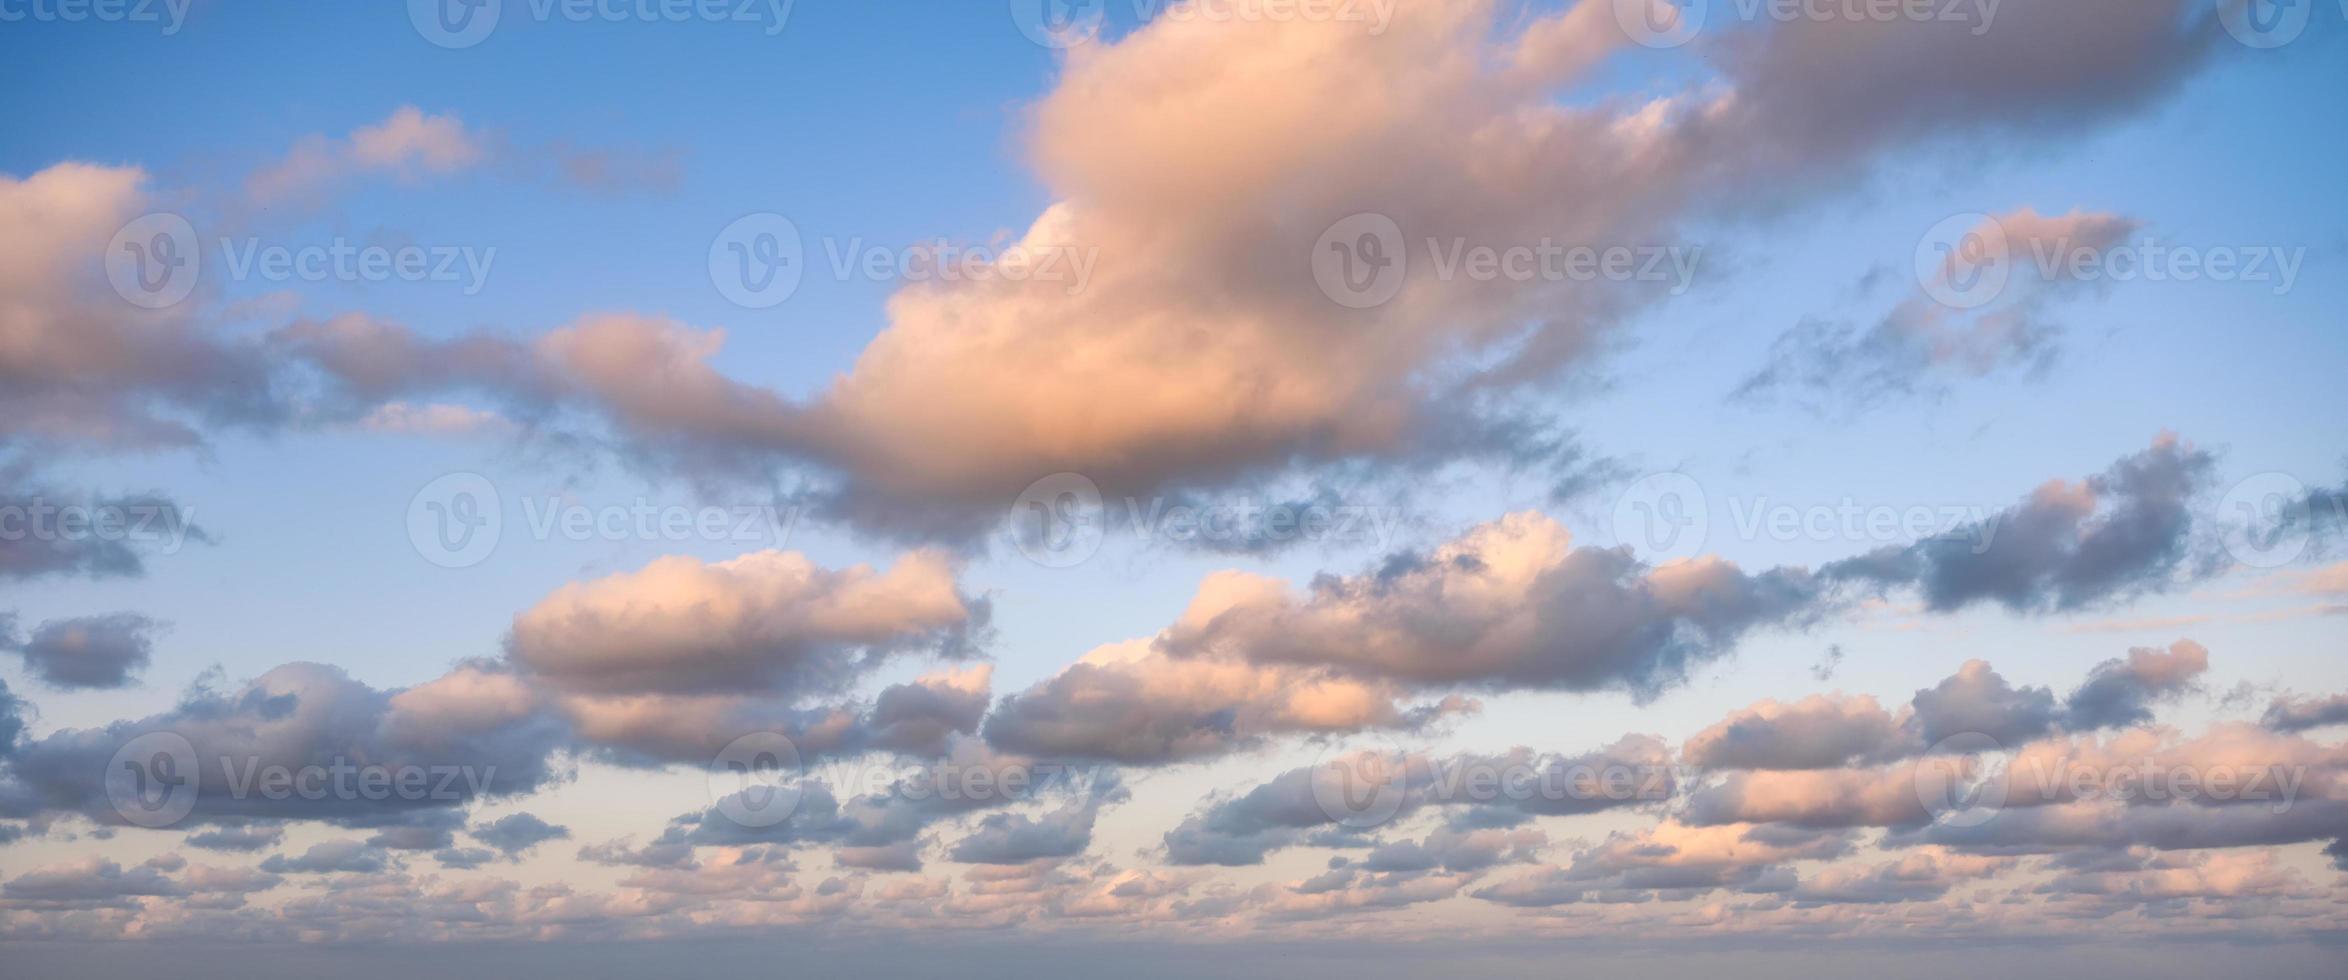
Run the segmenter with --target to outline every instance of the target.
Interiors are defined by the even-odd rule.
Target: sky
[[[923,972],[1004,943],[1043,970],[1144,949],[1172,971],[1264,972],[1302,957],[1372,975],[1420,961],[1490,975],[1536,972],[1564,954],[1693,976],[1736,954],[1758,971],[1961,970],[1975,952],[2059,941],[2080,971],[2166,973],[2249,958],[2273,976],[2327,975],[2348,894],[2347,446],[2339,437],[2348,197],[2340,185],[2348,6],[2335,0],[2004,0],[1924,5],[1737,0],[923,3],[420,0],[407,4],[0,0],[0,873],[0,954],[44,975],[120,975],[225,940],[261,975],[306,975],[334,948],[366,975],[405,975],[413,943],[442,944],[454,970],[632,975],[687,940],[752,962],[778,948],[815,949],[847,971]]]

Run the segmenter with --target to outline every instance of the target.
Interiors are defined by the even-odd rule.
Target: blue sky
[[[1821,567],[1904,539],[1736,534],[1736,516],[1758,505],[1924,507],[1994,515],[2051,480],[2084,480],[2173,432],[2211,456],[2194,517],[2217,522],[2216,499],[2261,472],[2332,487],[2348,472],[2337,377],[2348,358],[2348,192],[2341,187],[2344,12],[2317,3],[2308,35],[2272,52],[2217,39],[2205,60],[2135,98],[2100,101],[2098,76],[1910,138],[1787,170],[1735,169],[1684,191],[1704,201],[1660,225],[1701,260],[1685,295],[1630,305],[1594,352],[1510,395],[1602,463],[1581,493],[1553,498],[1558,475],[1535,464],[1376,451],[1332,465],[1119,486],[1102,474],[1106,496],[1231,502],[1255,487],[1329,487],[1342,503],[1400,519],[1380,538],[1234,556],[1119,535],[1075,569],[1039,566],[996,523],[971,539],[835,520],[776,490],[833,472],[831,450],[775,453],[764,481],[645,464],[617,409],[564,407],[602,420],[583,445],[501,433],[395,433],[339,422],[208,428],[195,449],[0,442],[54,485],[169,495],[214,539],[150,557],[137,578],[24,577],[0,592],[23,632],[42,622],[131,609],[161,622],[150,667],[122,686],[70,690],[7,657],[0,680],[39,709],[28,739],[171,713],[198,679],[230,691],[284,663],[322,661],[385,693],[434,681],[462,660],[511,657],[517,618],[568,585],[629,576],[669,554],[714,564],[763,547],[799,552],[820,567],[891,566],[915,546],[951,552],[961,593],[992,605],[983,651],[997,700],[1048,681],[1095,646],[1150,638],[1180,620],[1211,574],[1232,568],[1303,587],[1318,574],[1363,575],[1398,552],[1428,552],[1510,512],[1545,510],[1585,546],[1618,544],[1622,494],[1648,474],[1686,474],[1709,501],[1708,554],[1747,570]],[[708,366],[732,382],[812,405],[907,314],[896,282],[831,275],[825,249],[1017,241],[1072,183],[1095,195],[1203,166],[1178,155],[1094,165],[1085,127],[1042,111],[1063,88],[1133,86],[1213,61],[1210,31],[1190,31],[1196,57],[1115,70],[1179,38],[1116,4],[1107,32],[1069,56],[1025,37],[1000,3],[790,4],[782,24],[538,19],[513,0],[486,42],[452,51],[422,37],[400,5],[195,2],[182,29],[85,21],[0,24],[0,173],[21,180],[67,161],[144,169],[148,205],[188,213],[200,232],[297,249],[342,240],[495,252],[477,292],[446,282],[208,280],[189,313],[224,344],[259,343],[291,323],[362,313],[430,343],[484,335],[524,344],[588,316],[621,311],[725,333]],[[1206,800],[1233,796],[1364,732],[1429,752],[1588,751],[1639,731],[1677,743],[1750,703],[1836,691],[1875,695],[1890,707],[1981,658],[2018,686],[2070,691],[2102,661],[2190,638],[2212,653],[2196,694],[2165,706],[2160,721],[2184,730],[2254,719],[2272,698],[2341,692],[2338,615],[2289,615],[2267,568],[2199,568],[2177,559],[2145,590],[2042,614],[1989,603],[1928,613],[1913,595],[1747,636],[1661,688],[1396,680],[1416,696],[1478,696],[1482,712],[1395,737],[1375,730],[1273,732],[1231,756],[1126,770],[1132,800],[1102,811],[1086,859],[1151,868],[1163,834]],[[1953,215],[2013,216],[2120,215],[2133,230],[2118,244],[2296,255],[2295,281],[2050,283],[2034,313],[2055,330],[2046,364],[1924,370],[1889,397],[1733,398],[1804,321],[1872,327],[1920,292],[1912,264],[1928,230]],[[525,810],[568,828],[574,843],[656,836],[670,817],[710,805],[693,765],[635,766],[580,745],[577,781],[481,804],[474,821]],[[406,107],[455,123],[486,159],[448,173],[343,172],[309,198],[252,206],[246,183],[312,141],[340,141]],[[1537,108],[1606,112],[1664,94],[1703,99],[1738,85],[1736,42],[1787,27],[1746,25],[1667,51],[1625,47]],[[749,540],[532,540],[524,507],[557,500],[586,506],[781,507],[789,530]],[[486,475],[504,500],[505,536],[485,562],[445,569],[420,554],[408,524],[420,488],[458,471]],[[712,236],[759,211],[787,216],[806,242],[803,284],[770,309],[732,304],[711,281]],[[127,866],[173,850],[168,836],[47,816],[0,854],[0,874],[103,857]],[[573,860],[561,841],[496,873],[606,892],[622,872]],[[1608,813],[1549,830],[1553,866],[1607,833],[1635,833],[1651,819]],[[1331,853],[1297,846],[1256,867],[1214,871],[1246,886],[1314,875]],[[800,705],[911,681],[936,664],[900,656]],[[2335,903],[2341,875],[2304,839],[2275,859]],[[1516,913],[1459,894],[1432,914],[1505,935]],[[1499,44],[1573,4],[1498,5],[1488,33]],[[1199,450],[1172,440],[1105,451],[1095,475]],[[513,392],[463,387],[402,397],[503,413]],[[1167,136],[1205,161],[1260,135],[1235,121],[1232,133]],[[295,820],[282,851],[353,836],[347,825]],[[1990,77],[2031,56],[1995,49],[1963,74]],[[1127,253],[1104,262],[1181,269],[1192,256]],[[1535,293],[1497,317],[1536,321],[1558,296]],[[383,875],[443,875],[419,852]],[[607,181],[564,179],[584,159],[609,167]],[[0,913],[30,936],[44,909]],[[2284,572],[2325,570],[2320,546]],[[1147,391],[1093,392],[1104,409]]]

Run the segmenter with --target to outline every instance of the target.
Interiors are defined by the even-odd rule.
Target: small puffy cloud
[[[338,182],[363,173],[387,173],[404,180],[452,174],[478,165],[488,157],[484,142],[452,114],[429,114],[413,106],[401,106],[381,121],[357,127],[341,140],[317,134],[298,141],[283,159],[248,176],[244,189],[254,204],[265,206],[289,201],[310,203]]]
[[[2066,727],[2076,730],[2137,725],[2152,720],[2152,703],[2184,693],[2208,667],[2208,649],[2190,640],[2179,640],[2165,651],[2154,648],[2133,648],[2125,660],[2108,660],[2094,667],[2085,683],[2066,700]]]
[[[2065,718],[2050,689],[2042,687],[2015,688],[1985,661],[1971,660],[1962,665],[1957,673],[1931,688],[1917,691],[1913,701],[1914,717],[1919,726],[1922,743],[1929,746],[1960,734],[1979,733],[2008,746],[2024,743],[2057,731]]]
[[[1324,668],[1255,663],[1220,656],[1170,657],[1147,640],[1099,647],[1053,677],[1008,698],[986,721],[987,739],[1007,751],[1043,756],[1103,759],[1130,764],[1157,764],[1209,757],[1257,745],[1277,734],[1346,732],[1368,728],[1409,728],[1468,706],[1458,699],[1416,710],[1397,703],[1405,692],[1390,682],[1349,678]]]
[[[1782,569],[1753,575],[1714,557],[1650,566],[1624,550],[1573,546],[1569,532],[1546,515],[1524,511],[1478,527],[1427,554],[1398,556],[1380,569],[1352,577],[1321,576],[1306,595],[1292,595],[1280,582],[1234,571],[1211,576],[1161,643],[1172,656],[1328,667],[1347,674],[1415,684],[1575,690],[1621,689],[1649,697],[1685,679],[1692,667],[1727,654],[1741,637],[1755,629],[1797,621],[1812,613],[1820,594],[1806,573]]]
[[[187,895],[187,886],[168,877],[162,870],[148,865],[126,869],[113,861],[93,856],[71,863],[40,868],[17,875],[0,886],[0,896],[10,905],[44,907],[88,907],[120,904],[139,897],[167,897]]]
[[[275,874],[301,873],[306,874],[351,873],[369,874],[383,871],[390,867],[390,858],[383,850],[356,840],[346,839],[319,843],[297,856],[273,855],[259,864],[260,871]]]
[[[153,634],[162,627],[154,620],[138,614],[125,612],[106,615],[46,621],[33,631],[28,641],[16,648],[29,672],[52,686],[69,689],[96,689],[124,687],[152,660]],[[0,636],[0,647],[8,646],[5,638]]]
[[[280,826],[261,824],[245,825],[225,825],[188,835],[183,841],[190,846],[211,850],[236,853],[251,853],[271,848],[282,842],[284,831]]]
[[[567,827],[552,825],[527,812],[510,815],[488,824],[475,826],[468,831],[469,836],[509,858],[515,858],[544,842],[569,838],[572,834]]]
[[[816,693],[842,688],[871,666],[894,654],[918,652],[955,656],[965,652],[970,631],[985,624],[985,605],[958,592],[951,560],[939,553],[913,552],[884,572],[862,565],[840,570],[824,569],[796,552],[762,551],[713,564],[687,557],[659,558],[641,570],[563,587],[516,617],[508,647],[512,659],[556,687],[575,692],[695,694],[754,691]]]
[[[1733,769],[1821,769],[1838,768],[1900,753],[1905,744],[1900,722],[1871,696],[1821,695],[1789,704],[1770,700],[1757,703],[1688,739],[1682,756],[1693,765]]]

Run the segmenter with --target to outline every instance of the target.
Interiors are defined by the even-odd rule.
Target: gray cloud
[[[2151,721],[2153,703],[2172,698],[2190,689],[2195,678],[2208,670],[2208,649],[2195,642],[2183,639],[2164,651],[2153,648],[2133,648],[2126,659],[2106,660],[2093,668],[2086,682],[2066,700],[2066,727],[2075,730],[2123,727]]]
[[[163,625],[140,614],[121,612],[106,615],[46,621],[34,630],[29,640],[16,648],[28,671],[52,686],[69,689],[115,688],[131,684],[134,675],[152,661],[153,635]],[[0,649],[9,646],[4,636],[0,636]]]
[[[567,827],[552,825],[532,814],[524,812],[510,815],[488,824],[475,826],[467,832],[470,836],[509,858],[516,857],[547,841],[567,839],[572,835]]]
[[[1931,610],[1945,612],[1992,600],[2016,612],[2062,611],[2100,606],[2167,589],[2181,573],[2202,570],[2188,565],[2194,528],[2191,503],[2214,479],[2215,457],[2172,436],[2163,436],[2151,448],[2123,459],[2080,484],[2051,483],[1981,525],[1905,547],[1893,547],[1825,566],[1821,578],[1891,587],[1915,586]]]
[[[258,869],[271,874],[303,873],[308,874],[349,873],[370,874],[386,870],[391,864],[389,856],[380,848],[372,847],[359,841],[346,839],[318,843],[299,856],[274,855],[261,862]]]
[[[2265,711],[2262,722],[2267,728],[2284,732],[2298,732],[2324,727],[2348,724],[2348,693],[2325,698],[2278,698]]]

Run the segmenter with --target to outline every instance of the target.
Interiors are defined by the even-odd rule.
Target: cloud
[[[1955,674],[1934,687],[1917,691],[1913,702],[1922,744],[1933,745],[1962,734],[1981,734],[2003,744],[2020,744],[2058,731],[2065,718],[2050,689],[2043,687],[2015,688],[1985,661],[1969,660]]]
[[[261,824],[243,826],[224,826],[188,835],[183,841],[189,846],[225,852],[250,853],[276,846],[282,842],[284,831],[283,827]]]
[[[1692,765],[1738,769],[1835,769],[1893,753],[1902,742],[1901,724],[1871,696],[1814,695],[1790,704],[1765,699],[1690,738],[1683,749],[1683,757]]]
[[[174,897],[188,894],[185,885],[168,877],[163,871],[149,865],[125,869],[113,861],[92,855],[73,863],[40,868],[16,876],[0,887],[0,898],[11,906],[85,907],[122,904],[126,900],[144,897]]]
[[[67,689],[98,689],[123,687],[133,682],[133,675],[145,668],[152,659],[152,634],[162,626],[148,617],[128,612],[108,615],[46,621],[34,630],[29,640],[15,648],[30,673],[55,687]],[[9,647],[4,635],[0,635],[0,649]]]
[[[519,418],[573,408],[604,425],[637,462],[761,480],[781,466],[824,480],[815,497],[833,517],[895,536],[966,540],[997,522],[1025,486],[1057,472],[1083,473],[1111,497],[1193,494],[1285,474],[1367,463],[1417,471],[1462,459],[1527,468],[1580,464],[1580,455],[1516,408],[1564,372],[1587,365],[1613,344],[1624,319],[1670,292],[1672,283],[1446,275],[1431,242],[1533,248],[1548,243],[1632,249],[1692,245],[1683,229],[1718,218],[1797,210],[1903,147],[2068,131],[2139,108],[2196,69],[2215,29],[2181,27],[2184,0],[2007,3],[2003,18],[2020,26],[1976,38],[1963,24],[1794,22],[1736,36],[1685,87],[1654,98],[1565,99],[1625,38],[1595,2],[1528,16],[1482,0],[1422,9],[1406,4],[1381,33],[1313,17],[1241,24],[1206,18],[1156,18],[1117,40],[1071,50],[1056,86],[1031,109],[1027,155],[1053,201],[1010,239],[1024,256],[1052,256],[1085,276],[1003,275],[910,284],[890,297],[887,326],[830,387],[799,401],[727,378],[711,367],[725,336],[652,317],[598,313],[527,344],[490,337],[390,345],[471,371],[351,371],[349,355],[310,344],[310,359],[345,377],[372,375],[377,396],[403,398],[456,387],[486,389]],[[1409,256],[1391,301],[1358,309],[1336,301],[1307,273],[1339,220],[1370,211],[1394,221]],[[2077,45],[2031,41],[2080,31]]]
[[[2285,697],[2276,699],[2265,712],[2262,721],[2268,728],[2282,732],[2299,732],[2330,726],[2348,724],[2348,693],[2325,698],[2307,698]]]
[[[192,512],[159,493],[107,495],[65,490],[32,482],[23,466],[0,461],[0,514],[16,527],[0,537],[0,579],[24,580],[54,576],[73,576],[97,579],[144,575],[149,554],[172,553],[189,541],[210,542],[210,536],[192,522]]]
[[[1081,855],[1091,842],[1093,828],[1102,804],[1122,801],[1127,797],[1121,788],[1107,794],[1096,793],[1039,816],[1016,813],[996,813],[983,817],[974,831],[955,844],[948,854],[952,860],[965,863],[1007,865],[1046,859],[1064,859]]]
[[[290,202],[315,203],[334,185],[359,174],[384,173],[409,181],[461,172],[482,163],[489,155],[480,135],[471,131],[453,114],[428,114],[413,106],[401,106],[381,121],[357,127],[341,140],[315,134],[297,142],[283,159],[248,176],[245,186],[246,195],[254,205],[267,206]]]
[[[821,568],[797,553],[763,551],[712,564],[685,557],[660,558],[638,571],[565,586],[516,617],[508,648],[512,659],[549,683],[572,692],[698,694],[732,691],[822,692],[836,690],[882,658],[915,651],[952,656],[965,652],[969,631],[984,624],[984,605],[958,593],[950,560],[936,553],[911,553],[885,572],[864,565],[836,571]]]
[[[2109,660],[2095,666],[2084,685],[2072,694],[2066,703],[2068,727],[2075,730],[2142,724],[2152,719],[2151,703],[2166,698],[2171,698],[2189,689],[2195,678],[2208,670],[2208,649],[2190,640],[2180,640],[2165,651],[2153,648],[2132,648],[2126,660]]]
[[[1004,750],[1041,756],[1101,759],[1130,764],[1158,764],[1210,757],[1257,745],[1277,734],[1342,732],[1371,728],[1415,728],[1443,714],[1469,709],[1457,699],[1415,710],[1397,703],[1404,693],[1393,684],[1340,677],[1323,668],[1258,665],[1226,657],[1169,657],[1148,641],[1130,641],[1098,648],[1049,679],[1006,699],[986,721],[987,739]]]
[[[1956,854],[1938,848],[1923,848],[1891,861],[1860,867],[1833,867],[1802,880],[1789,896],[1802,906],[1837,904],[1879,904],[1926,901],[1940,898],[1958,883],[2007,871],[2017,864],[2016,860]]]
[[[2048,308],[2083,285],[2066,258],[2078,248],[2103,253],[2139,229],[2138,222],[2112,214],[2079,211],[2048,217],[2028,208],[1996,216],[1986,216],[1980,226],[1963,232],[1974,241],[1998,243],[1976,258],[1949,253],[1932,285],[1908,296],[1865,332],[1823,321],[1808,321],[1781,336],[1772,347],[1770,364],[1747,379],[1736,392],[1737,399],[1759,399],[1797,389],[1806,395],[1863,405],[1885,397],[1906,394],[1956,378],[1981,377],[2008,368],[2044,369],[2055,356],[2062,329],[2048,320]],[[1995,303],[1978,310],[1961,310],[1933,294],[1931,289],[1949,289],[1951,276],[1976,274],[1979,270],[1959,263],[1999,263],[2014,276]]]
[[[514,813],[485,825],[477,825],[468,831],[473,838],[509,858],[515,858],[544,842],[569,838],[571,834],[567,827],[552,825],[530,813]]]
[[[399,720],[399,693],[377,690],[350,678],[342,669],[313,662],[276,667],[231,693],[194,687],[172,711],[97,728],[64,729],[19,745],[0,784],[0,813],[23,816],[73,811],[107,826],[122,823],[93,774],[108,771],[110,757],[138,736],[162,732],[185,739],[194,756],[192,823],[245,827],[255,820],[305,819],[365,828],[429,827],[475,800],[526,793],[566,777],[555,754],[568,743],[564,726],[541,716],[485,716],[425,732]],[[375,778],[394,779],[389,788],[367,789]],[[280,770],[291,783],[273,782]]]
[[[1623,689],[1647,698],[1685,679],[1692,667],[1727,654],[1745,633],[1767,626],[1786,625],[1810,615],[1820,595],[1807,573],[1781,569],[1752,575],[1717,557],[1649,566],[1624,549],[1575,548],[1566,529],[1544,515],[1524,511],[1475,528],[1428,554],[1398,556],[1376,571],[1345,578],[1321,576],[1308,596],[1294,596],[1275,580],[1232,571],[1212,576],[1160,642],[1173,657],[1240,659],[1266,664],[1318,665],[1352,675],[1423,685],[1458,684],[1497,688],[1569,690]]]
[[[1959,532],[1830,564],[1820,571],[1821,578],[1891,587],[1918,587],[1929,610],[1945,613],[1992,600],[2016,612],[2064,611],[2105,606],[2169,588],[2180,575],[2202,570],[2189,564],[2194,527],[2192,503],[2214,480],[2215,458],[2208,452],[2164,433],[2148,450],[2123,458],[2102,473],[2078,483],[2055,481],[2044,485],[2019,504]]]
[[[1566,866],[1546,868],[1481,889],[1473,897],[1506,905],[1533,908],[1592,901],[1633,901],[1656,897],[1684,898],[1723,888],[1755,893],[1782,892],[1791,887],[1794,875],[1784,865],[1793,861],[1830,859],[1848,852],[1851,843],[1839,834],[1792,832],[1740,825],[1697,827],[1667,821],[1639,831],[1613,833],[1604,841],[1575,855]]]
[[[259,864],[260,871],[273,874],[301,873],[306,874],[349,873],[370,874],[383,871],[390,867],[389,857],[380,849],[363,844],[359,841],[347,839],[323,842],[313,846],[299,856],[274,855]]]
[[[25,177],[0,174],[0,274],[0,338],[0,449],[16,445],[146,449],[200,446],[206,426],[265,427],[282,423],[287,411],[274,388],[271,365],[258,346],[216,338],[192,314],[193,300],[149,310],[112,291],[106,279],[109,243],[150,205],[145,173],[139,168],[60,163]],[[177,246],[155,246],[160,228],[140,248],[197,248],[199,242],[169,238]]]
[[[1664,803],[1679,788],[1670,766],[1671,755],[1660,739],[1632,734],[1596,751],[1573,756],[1518,748],[1496,755],[1463,754],[1441,757],[1412,754],[1384,758],[1356,753],[1335,755],[1318,765],[1283,772],[1237,795],[1214,799],[1163,837],[1168,860],[1177,865],[1255,865],[1273,851],[1330,838],[1350,812],[1325,801],[1366,789],[1393,793],[1390,820],[1400,820],[1429,807],[1452,811],[1456,830],[1511,826],[1529,817],[1588,814]],[[1375,772],[1399,773],[1395,781],[1371,779]]]

